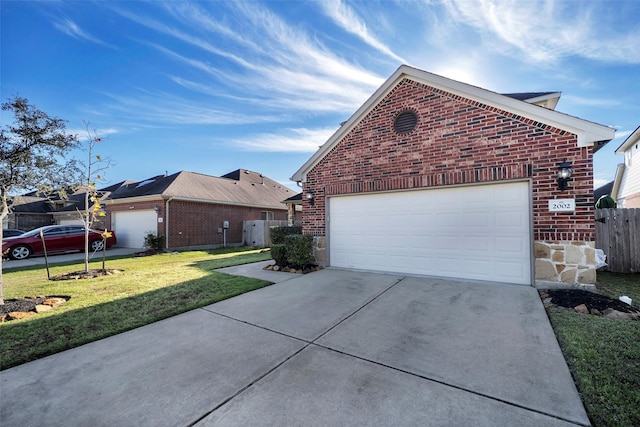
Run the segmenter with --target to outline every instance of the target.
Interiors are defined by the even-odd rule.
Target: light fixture
[[[313,191],[309,190],[307,190],[306,195],[306,197],[312,207],[315,204],[314,195]]]
[[[154,208],[153,208],[156,213],[159,214],[161,209],[158,205],[155,205]]]
[[[570,162],[569,164],[566,159],[558,165],[558,176],[557,181],[559,190],[566,190],[568,185],[567,184],[571,177],[573,172]]]

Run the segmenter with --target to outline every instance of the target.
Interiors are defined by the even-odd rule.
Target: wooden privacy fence
[[[603,250],[606,256],[606,262],[608,265],[602,269],[608,271],[622,273],[636,273],[640,272],[640,209],[595,209],[596,230],[596,248]]]

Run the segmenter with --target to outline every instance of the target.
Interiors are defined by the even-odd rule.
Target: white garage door
[[[492,281],[531,285],[530,205],[529,184],[525,182],[510,183],[363,195],[331,197],[329,201],[329,251],[330,265],[336,267]]]
[[[138,211],[114,212],[112,219],[112,227],[115,231],[117,240],[117,246],[129,248],[143,248],[144,244],[144,238],[148,232],[153,232],[155,235],[157,231],[157,213],[153,210],[140,210]]]

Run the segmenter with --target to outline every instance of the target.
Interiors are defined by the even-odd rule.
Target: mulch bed
[[[123,272],[122,270],[112,269],[98,269],[96,270],[90,270],[87,272],[83,270],[75,272],[67,273],[51,277],[50,280],[56,281],[63,280],[69,280],[88,279],[106,276],[109,276]]]
[[[288,266],[270,265],[263,268],[266,270],[284,272],[300,274],[307,274],[312,272],[321,270],[323,268],[318,265],[309,265],[304,266],[300,267],[298,266],[294,266],[286,265]]]
[[[574,311],[583,312],[586,314],[601,315],[605,315],[613,311],[621,313],[628,313],[631,318],[640,318],[640,309],[614,298],[609,297],[598,293],[575,289],[562,289],[552,290],[539,290],[540,295],[547,308],[555,306]],[[578,310],[580,306],[585,306]]]
[[[51,296],[28,296],[23,298],[11,299],[6,299],[3,304],[0,305],[0,322],[2,322],[27,317],[21,314],[33,315],[38,314],[37,307],[47,305],[53,308],[67,301],[72,297],[66,296],[53,295]]]

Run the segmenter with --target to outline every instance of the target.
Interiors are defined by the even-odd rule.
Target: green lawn
[[[587,411],[594,427],[609,426],[640,426],[640,321],[606,319],[601,317],[570,312],[559,312],[548,310],[550,319]],[[640,274],[628,274],[598,273],[597,289],[600,293],[616,298],[625,294],[632,298],[634,307],[640,304]]]
[[[16,320],[0,324],[0,368],[4,369],[116,334],[190,310],[269,285],[266,281],[224,274],[214,271],[218,268],[270,259],[270,254],[246,248],[229,248],[224,250],[183,252],[175,254],[164,254],[138,258],[128,257],[107,260],[106,268],[122,270],[121,274],[85,280],[48,281],[44,267],[30,267],[6,271],[3,278],[5,299],[20,298],[30,295],[69,296],[68,302],[52,310],[24,320]],[[52,276],[82,270],[84,265],[80,262],[54,266],[50,269]],[[101,269],[101,262],[91,263],[90,268]]]

